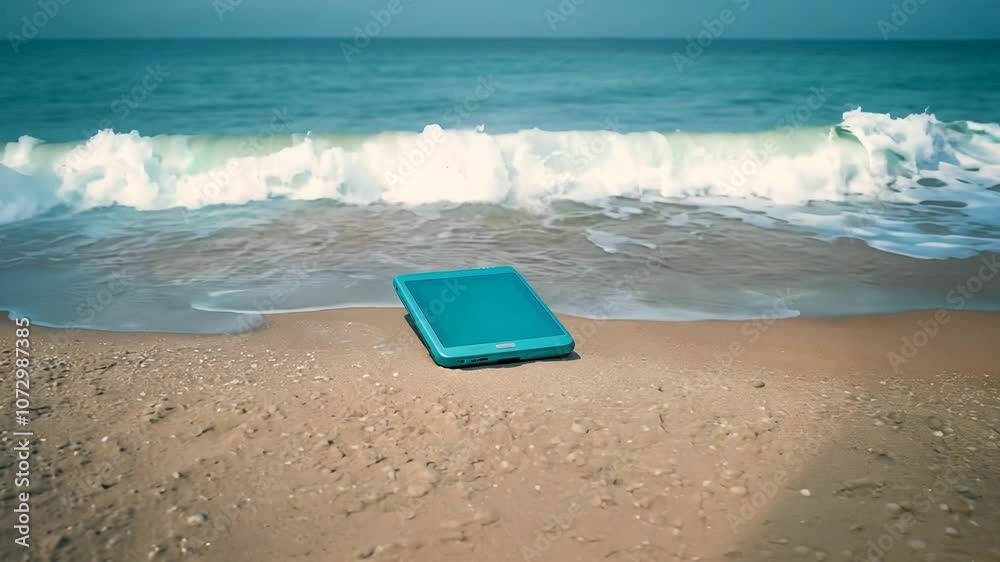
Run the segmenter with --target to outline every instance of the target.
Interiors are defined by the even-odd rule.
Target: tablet
[[[508,363],[566,355],[573,351],[575,341],[558,319],[514,268],[505,266],[488,268],[409,274],[395,277],[392,284],[435,362],[443,367],[459,367],[495,363]]]

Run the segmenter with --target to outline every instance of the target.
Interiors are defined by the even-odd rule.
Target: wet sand
[[[563,319],[578,340],[577,353],[568,359],[462,370],[436,368],[404,320],[402,309],[359,309],[273,316],[255,333],[232,336],[132,334],[32,328],[30,549],[16,546],[12,523],[3,524],[2,560],[418,560],[658,561],[663,560],[1000,560],[1000,314],[950,312],[946,323],[937,322],[933,311],[887,316],[816,320],[672,323]],[[0,323],[0,378],[13,398],[13,322]],[[9,453],[0,465],[3,521],[13,522],[16,463]],[[15,447],[12,399],[0,404],[5,449]]]

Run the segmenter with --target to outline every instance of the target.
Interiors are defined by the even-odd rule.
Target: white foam
[[[622,235],[594,229],[587,229],[586,234],[586,238],[592,243],[607,253],[612,254],[620,252],[624,246],[629,245],[644,247],[648,249],[656,249],[656,244]]]
[[[750,134],[618,133],[607,131],[551,132],[532,130],[494,136],[478,130],[446,130],[430,124],[421,133],[386,133],[364,138],[312,135],[276,139],[264,147],[246,139],[195,137],[143,137],[137,133],[102,131],[82,144],[48,145],[28,136],[6,146],[0,164],[22,174],[3,184],[0,221],[24,219],[58,203],[79,210],[115,204],[144,210],[242,203],[276,197],[308,200],[325,198],[356,205],[382,202],[414,206],[437,202],[488,202],[543,212],[552,201],[565,200],[603,205],[609,216],[625,220],[650,201],[685,202],[772,228],[778,220],[818,229],[821,237],[859,235],[848,223],[849,212],[832,221],[810,223],[811,214],[799,212],[814,202],[872,202],[870,214],[880,214],[886,204],[917,204],[926,200],[958,201],[966,206],[958,214],[991,225],[997,223],[997,193],[986,189],[1000,178],[1000,125],[972,123],[944,124],[928,113],[899,118],[856,110],[845,113],[842,126],[850,135],[833,128],[795,129]],[[917,181],[927,174],[946,183],[943,187],[926,187]],[[633,208],[609,201],[626,197],[641,203]]]

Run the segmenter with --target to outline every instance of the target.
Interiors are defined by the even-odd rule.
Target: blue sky
[[[883,39],[878,20],[901,26],[890,31],[891,39],[1000,38],[1000,3],[996,0],[621,0],[169,0],[1,0],[0,5],[0,30],[5,34],[22,32],[22,17],[31,17],[41,10],[39,3],[59,5],[59,12],[46,23],[39,38],[184,36],[215,37],[252,36],[352,36],[355,28],[374,20],[371,11],[383,11],[392,2],[401,2],[397,15],[379,31],[382,36],[479,37],[515,36],[554,37],[688,37],[704,29],[704,22],[718,18],[724,9],[732,9],[735,19],[724,30],[724,38],[836,38]],[[894,4],[900,8],[895,22],[891,19]]]

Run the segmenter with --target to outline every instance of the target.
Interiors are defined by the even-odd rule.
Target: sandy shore
[[[823,560],[1000,561],[1000,314],[951,313],[942,325],[932,311],[868,318],[742,322],[665,323],[564,319],[579,341],[575,358],[455,372],[435,367],[404,321],[402,309],[364,309],[272,316],[264,330],[237,336],[126,334],[32,328],[30,500],[30,549],[14,545],[15,459],[7,453],[0,464],[3,518],[2,560],[151,560],[326,561],[337,560],[500,561]],[[0,323],[0,378],[13,399],[13,323]],[[15,448],[13,400],[5,398],[0,406],[5,450]]]

